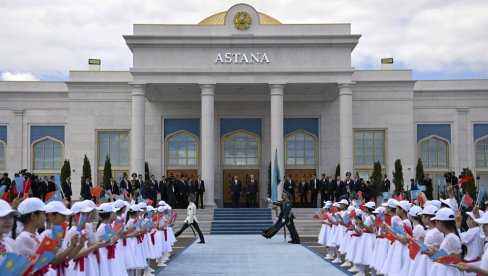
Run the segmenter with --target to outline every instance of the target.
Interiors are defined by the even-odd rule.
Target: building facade
[[[0,82],[0,170],[11,174],[25,168],[39,175],[58,173],[64,159],[71,159],[74,198],[78,197],[84,154],[90,159],[95,182],[100,182],[106,155],[110,156],[115,177],[120,179],[123,173],[144,173],[144,161],[148,162],[150,172],[158,177],[183,174],[195,179],[199,174],[206,182],[205,205],[221,206],[230,201],[227,184],[231,176],[238,175],[243,179],[254,173],[260,184],[259,195],[261,201],[267,197],[269,173],[276,152],[281,173],[300,178],[314,173],[332,175],[340,163],[342,176],[348,171],[356,172],[363,178],[371,176],[374,161],[380,161],[383,169],[390,177],[396,159],[401,159],[405,179],[414,178],[417,159],[423,159],[425,170],[435,182],[434,189],[443,189],[443,172],[469,167],[479,175],[483,184],[488,183],[488,80],[417,81],[412,79],[412,71],[389,68],[378,70],[357,70],[351,66],[351,53],[359,42],[361,35],[351,34],[350,24],[285,24],[244,4],[238,4],[223,12],[207,18],[197,25],[134,25],[133,34],[123,36],[133,55],[133,68],[127,71],[71,71],[67,82]]]

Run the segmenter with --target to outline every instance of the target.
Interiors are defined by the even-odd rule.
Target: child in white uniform
[[[488,244],[484,246],[484,252],[481,258],[479,265],[471,263],[466,263],[462,262],[457,264],[456,267],[462,271],[470,273],[476,273],[477,275],[481,275],[485,276],[488,275]],[[475,222],[481,225],[480,233],[482,238],[488,237],[488,212],[485,212],[480,218],[476,219],[475,218]]]
[[[11,208],[10,204],[0,198],[0,264],[4,261],[4,256],[8,253],[13,253],[13,248],[14,240],[7,237],[12,231],[14,223],[14,216],[18,216],[19,212]]]
[[[464,260],[465,263],[470,263],[474,265],[479,266],[483,252],[484,244],[484,238],[485,237],[481,238],[482,230],[475,221],[476,218],[474,212],[466,212],[467,218],[466,222],[469,228],[466,232],[460,233],[461,242],[466,246],[467,250]],[[459,229],[461,228],[462,217],[459,212],[456,216],[456,228]],[[476,276],[476,273],[472,273],[464,272],[465,276]],[[483,216],[484,212],[479,209],[477,216]]]

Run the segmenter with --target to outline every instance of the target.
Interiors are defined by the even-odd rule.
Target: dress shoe
[[[205,244],[205,241],[199,241],[198,244]]]

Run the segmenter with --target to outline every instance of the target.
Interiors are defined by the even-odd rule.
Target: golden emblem
[[[249,28],[251,24],[251,17],[249,13],[245,12],[237,12],[234,17],[234,24],[236,28],[240,30],[244,30]]]

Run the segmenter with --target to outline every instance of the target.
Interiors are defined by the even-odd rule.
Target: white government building
[[[0,82],[0,172],[5,171],[11,175],[23,168],[40,175],[59,173],[63,159],[71,159],[74,199],[79,196],[83,157],[87,155],[91,163],[94,182],[100,182],[106,154],[110,155],[115,176],[119,179],[123,172],[144,173],[144,161],[148,162],[151,173],[159,179],[162,175],[183,174],[195,178],[199,173],[206,182],[205,204],[222,206],[230,201],[227,184],[231,176],[238,175],[241,179],[253,173],[260,181],[260,199],[266,198],[269,168],[277,148],[279,169],[300,179],[313,173],[333,175],[339,162],[342,176],[349,170],[366,178],[372,173],[373,162],[379,160],[391,179],[395,159],[401,159],[406,182],[415,175],[415,166],[419,157],[423,160],[425,170],[436,183],[444,183],[443,173],[448,170],[460,171],[465,167],[472,168],[486,186],[488,182],[488,80],[463,80],[417,81],[412,79],[412,70],[397,70],[389,63],[379,70],[357,70],[351,66],[351,53],[359,42],[361,35],[351,33],[351,24],[285,24],[244,4],[238,4],[223,12],[210,16],[196,25],[135,24],[131,35],[123,36],[133,55],[133,67],[126,71],[102,71],[98,65],[90,65],[89,71],[70,71],[68,81]]]

